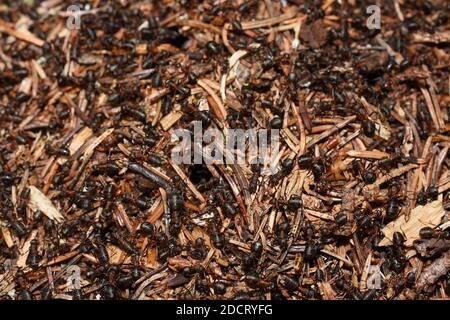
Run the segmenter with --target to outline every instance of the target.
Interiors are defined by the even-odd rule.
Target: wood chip
[[[434,228],[440,224],[445,212],[441,201],[436,200],[424,206],[419,205],[412,210],[408,221],[406,217],[402,215],[394,221],[385,226],[382,230],[385,237],[380,241],[379,246],[385,246],[392,245],[392,239],[394,232],[399,232],[403,234],[406,240],[405,245],[408,246],[412,246],[414,240],[420,239],[419,232],[423,227],[429,227]]]
[[[65,219],[63,215],[58,211],[52,203],[50,199],[42,193],[39,189],[34,186],[30,186],[30,200],[28,204],[30,208],[34,211],[40,210],[43,213],[50,219],[55,221],[59,223],[63,222]]]

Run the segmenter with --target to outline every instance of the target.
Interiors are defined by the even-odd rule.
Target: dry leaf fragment
[[[34,211],[40,210],[43,213],[49,218],[59,223],[65,220],[64,216],[55,208],[50,199],[38,189],[34,186],[30,186],[30,198],[29,207]]]
[[[387,246],[392,244],[392,237],[395,231],[404,234],[406,240],[405,245],[408,246],[412,246],[414,240],[419,239],[419,231],[424,227],[436,227],[440,222],[445,213],[443,206],[441,201],[436,200],[424,206],[416,206],[411,212],[409,220],[407,222],[405,216],[403,215],[398,218],[384,227],[382,231],[385,236],[380,242],[378,246]]]

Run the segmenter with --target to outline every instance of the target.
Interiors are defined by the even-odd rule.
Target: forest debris
[[[244,22],[241,23],[242,27],[242,30],[256,29],[259,28],[271,26],[275,25],[292,18],[297,14],[297,10],[293,8],[288,12],[275,17],[263,20],[258,21]]]
[[[327,30],[325,25],[322,20],[319,19],[309,24],[304,24],[301,29],[300,34],[300,39],[305,42],[314,49],[318,48],[326,42],[327,38]]]
[[[391,46],[384,40],[380,34],[378,34],[375,38],[380,45],[380,46],[384,47],[389,55],[389,56],[394,57],[395,61],[397,64],[401,64],[402,63],[404,59],[402,55],[399,53],[393,50]]]
[[[445,275],[450,269],[450,251],[447,252],[437,259],[424,269],[419,278],[417,282],[417,286],[418,290],[426,290],[437,282],[439,278]]]
[[[432,44],[446,43],[450,42],[450,31],[444,31],[440,32],[437,32],[433,34],[420,32],[418,33],[414,33],[412,37],[413,41],[419,43],[434,43]]]
[[[441,201],[436,200],[424,206],[420,205],[411,210],[409,220],[403,215],[398,218],[384,227],[382,231],[385,237],[380,241],[379,246],[383,246],[392,245],[392,237],[395,231],[403,234],[406,240],[405,245],[409,247],[413,245],[414,240],[420,239],[419,232],[423,227],[429,227],[433,228],[440,224],[445,212]]]
[[[44,194],[40,190],[34,186],[30,186],[30,200],[28,206],[34,211],[40,210],[43,213],[50,219],[55,221],[59,223],[64,222],[65,218],[55,207],[49,198]]]
[[[361,58],[360,63],[359,61],[361,70],[367,74],[373,74],[383,68],[384,66],[388,61],[388,54],[385,52],[374,52],[376,53],[371,53]]]
[[[336,293],[333,289],[329,282],[319,282],[318,284],[320,292],[325,300],[335,300],[336,298]]]
[[[348,152],[347,150],[347,155],[351,157],[359,158],[372,159],[381,159],[389,157],[389,155],[388,153],[376,150],[370,150],[372,151],[367,150],[363,151],[353,150],[349,150]]]
[[[107,248],[106,249],[110,258],[109,263],[115,265],[127,263],[130,263],[131,261],[130,257],[121,249],[118,247],[113,245],[109,245],[105,247]]]
[[[359,2],[327,0],[313,6],[302,1],[210,1],[200,0],[189,6],[187,1],[88,1],[80,14],[88,28],[69,30],[70,13],[62,0],[26,1],[27,6],[0,5],[0,75],[0,207],[3,211],[0,236],[0,299],[34,298],[85,299],[291,299],[402,299],[449,299],[446,262],[440,259],[449,252],[449,217],[442,213],[449,210],[449,119],[446,108],[450,100],[448,29],[444,15],[447,3],[440,0],[429,6],[397,0],[379,3],[383,13],[381,30],[366,30]],[[217,158],[202,149],[208,143],[195,140],[193,152],[206,161],[173,164],[173,148],[188,149],[188,141],[171,138],[180,129],[194,133],[197,120],[205,130],[214,129],[221,137],[214,142]],[[71,290],[62,277],[76,264],[83,275],[81,292]],[[220,138],[227,138],[235,128],[247,135],[234,146],[221,147]],[[380,289],[372,290],[368,285],[373,266],[382,268]],[[245,155],[242,163],[221,162],[220,155]],[[422,17],[428,17],[426,29],[415,26]],[[250,141],[248,129],[258,133],[258,141]],[[279,150],[268,140],[279,139]]]
[[[203,79],[204,80],[198,80],[197,84],[201,87],[211,96],[212,100],[214,103],[210,104],[215,114],[221,121],[225,121],[227,117],[227,112],[222,102],[211,87],[207,81]]]
[[[162,118],[160,121],[161,126],[165,132],[166,131],[168,130],[182,117],[183,113],[182,112],[178,110],[174,110]]]
[[[12,239],[11,233],[8,228],[4,227],[1,228],[3,238],[8,248],[10,248],[15,245],[14,244],[13,237]]]
[[[26,262],[28,256],[31,243],[31,241],[35,238],[38,231],[39,230],[33,230],[31,234],[30,234],[28,238],[25,242],[20,249],[20,255],[17,261],[17,267],[21,268],[25,268],[27,267]]]
[[[75,154],[82,145],[91,137],[92,137],[93,133],[92,129],[88,127],[85,127],[79,131],[74,137],[69,146],[70,153],[71,155]]]
[[[363,192],[369,192],[375,190],[381,185],[386,182],[407,172],[413,169],[418,167],[418,165],[414,164],[409,164],[402,167],[393,170],[389,172],[389,174],[383,176],[375,181],[373,184],[367,185],[363,188]]]
[[[418,240],[414,242],[414,247],[416,250],[422,257],[427,258],[431,258],[440,254],[450,249],[450,240],[442,239],[437,239],[434,238],[430,239],[424,239]]]
[[[5,33],[10,35],[18,39],[35,45],[39,47],[41,47],[44,45],[45,41],[37,37],[29,31],[25,29],[16,29],[12,26],[2,20],[0,20],[0,33]]]

